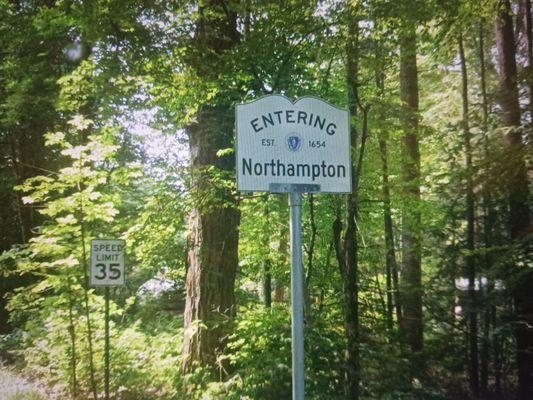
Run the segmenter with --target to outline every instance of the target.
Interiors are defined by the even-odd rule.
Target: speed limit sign
[[[124,266],[125,240],[108,240],[96,239],[91,241],[91,259],[90,282],[90,286],[120,286],[124,285]]]

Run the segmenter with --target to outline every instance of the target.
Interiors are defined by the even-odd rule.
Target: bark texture
[[[526,37],[528,63],[527,68],[527,81],[529,92],[529,114],[530,124],[533,124],[533,40],[532,17],[532,13],[531,0],[524,0],[524,29]]]
[[[307,322],[311,321],[313,317],[312,303],[311,282],[314,270],[314,257],[317,232],[317,227],[315,217],[315,203],[313,194],[309,194],[308,198],[309,204],[309,227],[310,233],[309,244],[306,248],[307,258],[307,270],[305,278],[304,292],[305,296],[305,317]]]
[[[230,169],[233,162],[225,162],[216,156],[216,150],[230,146],[233,122],[224,120],[220,109],[203,112],[198,116],[198,123],[187,129],[190,140],[191,159],[194,171],[197,201],[203,205],[195,210],[190,217],[191,230],[186,287],[186,302],[184,318],[185,330],[183,353],[183,364],[185,372],[190,369],[195,361],[203,365],[212,365],[216,360],[216,356],[223,346],[225,325],[235,314],[234,282],[238,260],[237,254],[238,244],[238,227],[240,216],[233,197],[226,189],[213,187],[209,174],[204,168],[213,164],[223,170]]]
[[[489,388],[489,374],[490,348],[496,349],[496,342],[493,331],[496,309],[492,303],[491,294],[492,288],[494,284],[491,281],[484,292],[484,296],[480,303],[483,304],[483,312],[482,316],[483,328],[482,345],[480,355],[480,391],[481,395],[487,395]],[[485,160],[490,160],[490,155],[488,137],[488,103],[486,85],[485,51],[484,46],[485,39],[484,24],[480,23],[479,30],[478,53],[480,65],[479,72],[482,103],[482,122],[483,152]],[[482,187],[483,193],[483,238],[485,249],[489,250],[493,245],[494,209],[492,204],[491,187],[486,183]],[[483,258],[484,270],[489,270],[492,265],[492,255],[487,250]],[[493,375],[495,376],[494,381],[498,382],[496,370]]]
[[[356,224],[358,213],[357,205],[358,183],[358,164],[354,163],[352,174],[352,193],[348,195],[346,206],[346,228],[343,235],[343,225],[339,214],[333,224],[334,247],[343,282],[345,332],[346,338],[345,394],[347,399],[357,400],[359,396],[359,383],[360,379],[359,366],[359,319],[358,296],[358,242]],[[348,34],[346,50],[347,62],[346,68],[347,74],[346,81],[347,83],[349,110],[353,118],[357,113],[358,61],[358,41],[359,37],[358,22],[354,10],[350,8],[347,17]],[[352,121],[350,131],[353,147],[358,145],[357,132]],[[361,139],[361,156],[364,149],[364,141]]]
[[[421,247],[420,226],[421,220],[419,207],[420,199],[420,160],[418,130],[419,125],[418,120],[419,97],[418,92],[418,76],[416,54],[416,35],[414,25],[403,29],[400,40],[400,67],[401,99],[405,108],[403,145],[403,172],[405,204],[402,211],[402,248],[403,268],[401,276],[402,315],[401,326],[402,333],[407,343],[415,353],[423,350],[422,292],[421,281]]]
[[[193,212],[190,218],[191,231],[186,286],[186,302],[184,318],[183,372],[189,371],[197,364],[214,368],[219,354],[224,345],[228,323],[235,315],[234,283],[237,265],[238,231],[240,217],[235,198],[226,186],[217,186],[211,176],[214,173],[226,174],[234,168],[234,158],[230,156],[217,157],[217,150],[232,147],[234,119],[231,105],[215,97],[210,105],[202,107],[198,112],[195,122],[187,127],[192,170],[193,189],[197,208]],[[234,2],[212,0],[203,2],[199,10],[196,35],[197,51],[190,60],[197,73],[207,79],[216,79],[217,68],[224,53],[238,42]]]
[[[473,176],[471,134],[469,124],[468,78],[466,60],[462,36],[459,36],[459,53],[461,69],[462,85],[462,111],[466,177],[466,220],[467,224],[466,241],[466,247],[468,251],[466,258],[466,267],[468,282],[468,308],[467,312],[469,343],[469,374],[470,386],[472,393],[475,397],[479,396],[480,391],[479,374],[478,329],[478,322],[475,285],[476,277],[476,268],[475,257],[473,253],[475,249],[474,234],[475,236],[475,206]]]
[[[518,92],[516,58],[515,60],[516,47],[513,32],[513,26],[510,3],[506,0],[502,2],[502,10],[496,23],[496,39],[498,54],[500,94],[500,103],[502,110],[502,123],[507,129],[505,135],[505,143],[507,155],[507,161],[504,165],[509,199],[509,208],[510,214],[509,225],[512,244],[527,255],[527,243],[521,243],[531,229],[531,217],[528,202],[528,182],[524,157],[525,152],[520,125],[521,121]],[[519,385],[519,400],[533,399],[533,328],[533,281],[533,273],[515,264],[516,274],[519,274],[519,279],[512,283],[512,288],[516,315],[515,334],[516,342]]]
[[[272,305],[272,276],[270,270],[270,260],[263,260],[263,289],[264,303],[265,307],[270,308]]]
[[[289,257],[288,251],[289,243],[289,236],[288,226],[284,225],[281,225],[279,233],[279,249],[278,251],[281,257],[282,266],[283,265],[290,269],[289,262],[288,256]],[[283,303],[286,299],[286,285],[283,280],[278,278],[274,283],[274,297],[273,302],[278,303]],[[280,196],[280,200],[286,200],[284,196]]]
[[[382,163],[382,189],[383,201],[384,223],[385,242],[386,252],[386,277],[387,299],[387,317],[390,331],[393,327],[393,313],[396,311],[397,321],[401,321],[402,314],[398,281],[398,268],[396,259],[394,237],[392,216],[391,207],[390,188],[388,166],[388,148],[386,139],[380,139],[379,143],[380,151],[380,155]]]

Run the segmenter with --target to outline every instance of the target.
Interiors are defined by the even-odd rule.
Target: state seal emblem
[[[300,150],[302,146],[303,141],[299,135],[293,133],[288,135],[286,140],[287,148],[292,152],[296,152]]]

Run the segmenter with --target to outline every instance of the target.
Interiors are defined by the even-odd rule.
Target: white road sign
[[[351,193],[351,174],[349,112],[335,107],[320,99],[311,97],[303,97],[293,102],[283,95],[270,95],[246,104],[238,104],[236,108],[237,164],[237,188],[241,191],[269,191],[270,183],[285,184],[305,184],[320,185],[320,192],[339,193]]]
[[[91,241],[91,258],[90,281],[90,286],[120,286],[124,285],[124,274],[125,264],[124,260],[125,248],[125,240],[103,240],[97,239]]]

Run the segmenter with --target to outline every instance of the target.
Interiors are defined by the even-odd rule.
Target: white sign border
[[[294,101],[282,94],[275,93],[273,94],[264,95],[247,102],[235,104],[235,118],[234,122],[235,128],[235,143],[236,177],[235,175],[237,192],[250,194],[255,193],[276,193],[269,190],[262,191],[252,190],[241,190],[238,188],[239,164],[239,150],[237,136],[238,133],[237,128],[237,106],[242,105],[248,105],[269,97],[280,97],[287,100],[294,105],[304,99],[311,99],[318,100],[327,104],[332,107],[344,112],[347,112],[348,122],[347,120],[348,131],[349,159],[350,163],[349,167],[350,171],[350,179],[349,181],[350,187],[349,191],[343,192],[329,192],[320,190],[314,194],[332,194],[345,195],[353,193],[353,166],[352,153],[351,114],[349,109],[339,107],[317,96],[309,95],[299,97]]]
[[[126,241],[123,239],[98,238],[97,238],[91,239],[90,246],[90,252],[89,256],[90,260],[89,267],[89,287],[121,287],[126,285]],[[113,242],[119,241],[123,243],[123,259],[124,263],[123,268],[123,279],[121,284],[116,284],[94,283],[92,277],[92,245],[93,241],[115,241]]]

